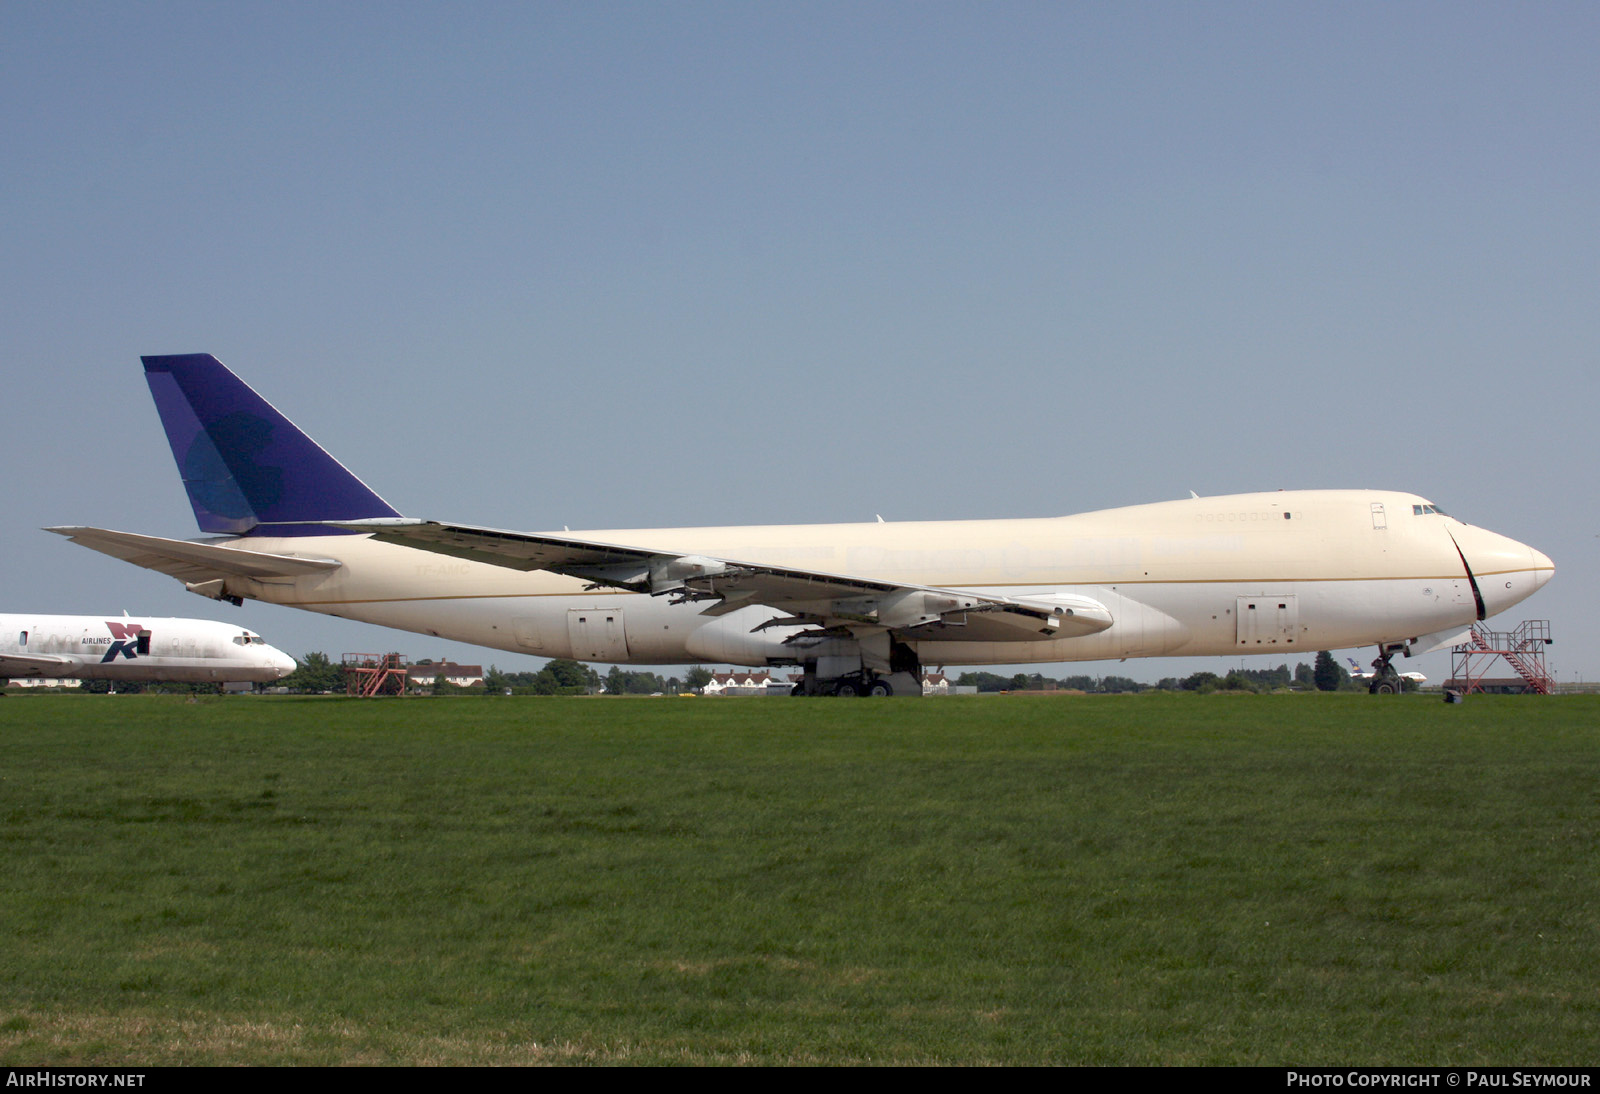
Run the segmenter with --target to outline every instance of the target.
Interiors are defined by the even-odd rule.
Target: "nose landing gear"
[[[1369,694],[1379,695],[1388,694],[1400,694],[1403,690],[1403,682],[1398,672],[1391,664],[1392,657],[1405,649],[1403,643],[1380,647],[1380,655],[1372,663],[1374,673],[1369,684]]]

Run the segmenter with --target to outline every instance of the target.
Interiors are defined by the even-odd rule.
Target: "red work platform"
[[[352,696],[371,697],[379,695],[405,694],[408,671],[408,661],[402,654],[392,653],[382,655],[358,653],[344,653],[342,659],[348,694]]]
[[[1453,647],[1451,679],[1444,688],[1463,694],[1492,691],[1549,694],[1554,690],[1554,681],[1545,665],[1544,648],[1552,642],[1549,620],[1528,620],[1510,632],[1491,631],[1483,622],[1473,626],[1468,642]],[[1502,660],[1507,664],[1515,675],[1510,677],[1490,678],[1487,672]]]

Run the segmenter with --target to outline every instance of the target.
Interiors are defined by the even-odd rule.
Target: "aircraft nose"
[[[1545,584],[1553,574],[1554,566],[1549,557],[1525,544],[1477,527],[1459,524],[1451,530],[1458,547],[1477,584],[1487,615],[1491,616],[1503,611],[1531,595]]]
[[[1554,574],[1554,566],[1552,560],[1545,554],[1535,549],[1529,548],[1535,569],[1533,577],[1535,589],[1542,587]]]
[[[293,658],[279,651],[274,650],[269,663],[278,680],[296,671],[297,663]]]

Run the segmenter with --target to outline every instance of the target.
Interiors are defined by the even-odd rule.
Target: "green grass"
[[[9,697],[0,703],[0,1063],[1161,1063],[1592,1064],[1600,962],[1600,699],[1473,698],[1458,706],[1415,696],[1168,696],[912,700],[185,699],[154,696]]]

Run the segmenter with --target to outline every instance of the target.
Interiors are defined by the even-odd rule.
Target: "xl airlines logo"
[[[110,663],[120,655],[129,660],[134,660],[141,655],[149,655],[151,632],[141,624],[119,621],[106,621],[111,635],[110,643],[100,663]]]

